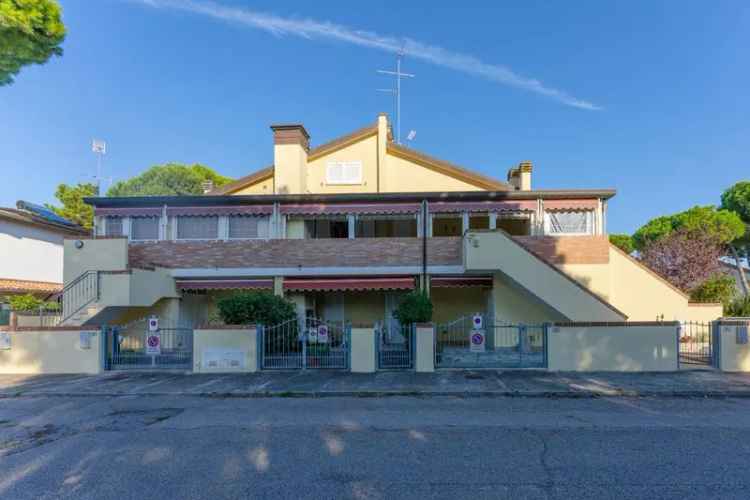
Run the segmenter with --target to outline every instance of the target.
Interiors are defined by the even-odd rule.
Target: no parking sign
[[[148,355],[160,355],[161,346],[159,328],[159,322],[158,317],[153,316],[148,319],[148,331],[146,335],[145,352]]]
[[[485,352],[485,339],[486,341],[485,331],[482,329],[475,329],[470,331],[470,352]]]

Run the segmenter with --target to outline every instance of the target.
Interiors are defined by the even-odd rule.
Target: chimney
[[[515,190],[527,191],[531,190],[531,183],[532,163],[529,161],[522,161],[518,166],[509,169],[507,176],[508,183],[515,188]]]
[[[307,157],[309,149],[309,135],[302,124],[278,124],[270,127],[273,132],[274,142],[274,174],[275,194],[303,194],[307,192],[306,182],[307,178]]]

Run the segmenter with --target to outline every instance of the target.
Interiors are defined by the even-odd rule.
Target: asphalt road
[[[0,499],[107,499],[342,498],[369,499],[434,498],[563,498],[655,498],[664,499],[749,498],[750,484],[750,399],[633,399],[415,398],[237,399],[131,396],[114,398],[33,397],[0,399]]]

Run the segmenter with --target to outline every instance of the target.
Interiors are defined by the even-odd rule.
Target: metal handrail
[[[90,270],[83,273],[63,288],[62,295],[62,323],[68,320],[82,309],[100,298],[99,272],[94,270]]]

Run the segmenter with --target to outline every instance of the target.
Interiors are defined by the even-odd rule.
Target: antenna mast
[[[392,93],[395,95],[396,105],[396,124],[397,122],[396,140],[397,144],[401,144],[401,78],[415,78],[414,74],[405,73],[401,72],[401,62],[404,55],[403,49],[397,52],[396,71],[384,70],[377,70],[377,73],[393,75],[395,76],[396,84],[395,89],[376,89],[379,91]]]
[[[102,159],[106,152],[106,142],[102,140],[98,139],[92,139],[92,152],[94,152],[97,157],[97,169],[96,180],[97,196],[101,195],[102,168]]]

